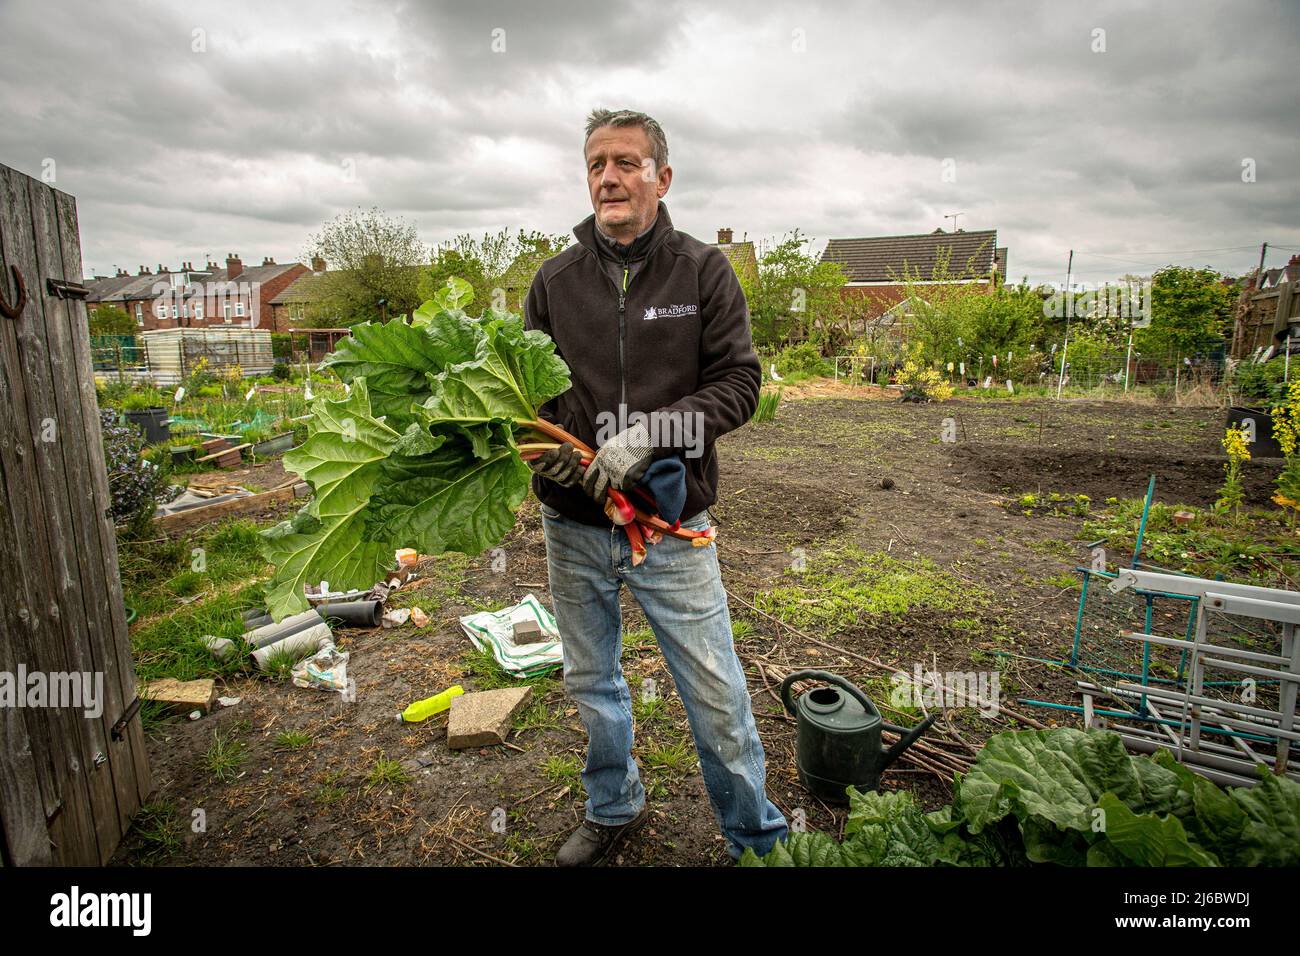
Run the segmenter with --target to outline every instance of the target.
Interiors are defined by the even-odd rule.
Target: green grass
[[[235,738],[231,731],[223,732],[218,728],[213,734],[213,743],[205,753],[204,764],[207,770],[219,781],[228,782],[236,778],[241,765],[247,758],[247,747],[243,742]]]
[[[871,616],[905,614],[913,608],[949,612],[985,607],[991,602],[986,591],[952,576],[926,558],[902,560],[881,552],[867,553],[853,546],[823,553],[811,559],[803,573],[784,572],[789,582],[758,593],[754,605],[793,626],[818,628],[832,632],[849,627]]]
[[[622,640],[623,647],[634,649],[650,649],[658,645],[652,629],[648,625],[636,628],[624,630]]]
[[[559,785],[563,784],[575,789],[580,786],[581,780],[582,763],[576,758],[568,754],[551,755],[539,765],[540,773],[550,782]]]
[[[411,778],[403,769],[400,762],[380,756],[365,778],[366,789],[372,789],[385,786],[393,786],[408,782]]]
[[[1066,559],[1078,557],[1078,551],[1070,542],[1060,539],[1043,539],[1045,540],[1030,541],[1026,542],[1031,549],[1043,554]]]
[[[1073,495],[1054,492],[1040,493],[1026,492],[1003,504],[1008,511],[1017,511],[1026,516],[1087,517],[1090,512],[1091,500],[1087,494],[1077,494]]]
[[[1151,508],[1143,542],[1142,559],[1155,566],[1208,578],[1220,576],[1235,582],[1278,586],[1277,568],[1293,580],[1300,578],[1300,542],[1282,510],[1241,509],[1238,513],[1219,513],[1212,510],[1154,502]],[[1093,516],[1083,527],[1083,537],[1103,540],[1108,554],[1132,554],[1143,508],[1143,499],[1123,499]],[[1195,516],[1189,524],[1178,524],[1173,515],[1180,510],[1191,511]]]
[[[275,741],[277,748],[288,750],[295,750],[307,748],[313,743],[313,737],[307,733],[292,731],[284,731],[276,736]]]
[[[347,789],[339,785],[345,773],[341,771],[335,771],[325,774],[324,781],[317,789],[313,795],[314,801],[323,806],[329,806],[341,802],[348,794]]]
[[[1072,588],[1080,588],[1080,580],[1076,575],[1064,572],[1055,575],[1046,577],[1037,582],[1044,586],[1053,587],[1060,589]]]
[[[219,662],[200,641],[206,635],[231,638],[238,643],[244,628],[240,612],[263,604],[260,577],[270,571],[260,557],[258,525],[237,519],[179,540],[119,542],[120,567],[126,603],[140,615],[130,631],[138,678],[144,681],[168,676],[179,680],[231,676],[245,666],[240,653]],[[195,598],[192,602],[178,603],[180,597]]]
[[[476,649],[471,646],[459,658],[464,675],[473,679],[473,690],[478,691],[521,686],[532,686],[535,698],[545,698],[559,688],[559,682],[554,671],[523,679],[515,677],[503,670],[497,663],[490,647]]]
[[[692,745],[684,740],[668,744],[650,745],[641,756],[650,770],[664,771],[674,775],[683,775],[698,767],[698,758]]]
[[[155,801],[142,805],[132,822],[133,831],[138,842],[133,858],[146,865],[155,865],[165,862],[182,847],[182,822],[174,805],[164,801]]]
[[[668,706],[666,698],[660,695],[650,696],[638,694],[633,697],[632,704],[633,719],[638,727],[668,720]]]
[[[782,398],[783,388],[779,388],[774,391],[770,390],[761,391],[756,409],[750,420],[757,423],[771,422],[775,420],[777,411]]]

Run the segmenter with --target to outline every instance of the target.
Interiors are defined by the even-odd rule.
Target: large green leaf
[[[474,360],[457,364],[429,376],[431,396],[423,403],[424,418],[434,433],[452,429],[472,439],[474,432],[494,423],[525,423],[536,420],[539,406],[567,390],[570,384],[569,370],[561,358],[555,355],[553,342],[538,330],[524,331],[521,320],[511,317],[498,317],[482,323],[483,336]]]
[[[1176,816],[1151,813],[1136,814],[1113,793],[1106,793],[1098,800],[1098,807],[1104,814],[1105,826],[1103,838],[1091,848],[1088,858],[1089,865],[1122,865],[1152,867],[1189,866],[1217,866],[1219,862],[1213,855],[1190,843],[1186,831]]]
[[[1233,855],[1232,864],[1239,865],[1300,866],[1300,785],[1288,778],[1277,777],[1260,767],[1260,781],[1252,788],[1235,788],[1230,791],[1231,798],[1244,812],[1249,821],[1244,827],[1238,852]]]
[[[388,423],[402,429],[411,418],[411,406],[425,400],[429,394],[428,376],[478,353],[483,334],[477,324],[441,310],[421,309],[419,323],[410,325],[400,320],[383,323],[362,323],[353,327],[351,336],[342,340],[324,363],[347,383],[364,376],[369,383],[373,412],[378,417],[387,417]]]
[[[308,609],[303,585],[326,580],[335,588],[365,586],[378,580],[394,562],[394,549],[391,544],[363,535],[365,506],[364,502],[351,512],[326,516],[323,520],[310,514],[305,506],[293,520],[283,522],[262,533],[262,551],[265,559],[276,565],[276,573],[266,590],[267,607],[276,620]]]
[[[379,464],[385,460],[402,436],[371,416],[367,379],[359,378],[353,381],[349,394],[341,400],[317,398],[312,406],[313,418],[309,425],[309,436],[303,444],[285,454],[283,462],[285,468],[296,473],[312,486],[315,494],[307,506],[311,514],[321,519],[352,512],[358,503],[366,502],[380,473]]]
[[[972,769],[961,781],[958,809],[973,833],[1011,814],[1022,822],[1030,817],[1064,830],[1091,831],[1096,803],[1102,794],[1111,791],[1136,811],[1177,812],[1191,803],[1174,774],[1150,760],[1136,761],[1127,753],[1118,734],[1094,733],[1065,728],[1047,731],[1006,732],[990,738]]]
[[[1020,866],[1032,863],[1066,866],[1143,866],[1300,865],[1300,784],[1263,773],[1257,786],[1224,790],[1161,753],[1154,758],[1129,755],[1113,732],[1064,730],[1005,732],[988,740],[970,774],[959,775],[953,804],[923,815],[908,793],[849,793],[851,807],[842,846],[824,834],[794,834],[761,859],[747,852],[743,865],[792,866]]]
[[[372,499],[367,533],[417,549],[422,553],[436,554],[448,551],[476,554],[500,541],[514,525],[514,511],[527,495],[532,472],[510,445],[494,447],[486,457],[480,457],[462,443],[447,443],[432,455],[420,457],[393,456],[384,465],[382,487]]]
[[[306,606],[303,586],[324,579],[339,589],[370,586],[392,566],[394,549],[412,547],[431,555],[453,550],[473,555],[500,542],[514,524],[514,512],[527,494],[533,472],[520,460],[513,433],[536,419],[539,406],[569,388],[569,371],[546,334],[524,330],[520,317],[490,311],[481,319],[468,318],[459,307],[465,303],[465,285],[452,283],[443,295],[418,309],[413,323],[361,324],[327,362],[352,388],[345,400],[315,402],[307,442],[287,455],[284,463],[310,483],[316,494],[299,515],[264,534],[264,553],[278,568],[267,589],[270,610],[277,619]]]
[[[364,534],[367,507],[388,457],[402,436],[371,416],[366,378],[357,378],[344,400],[316,399],[307,441],[285,455],[284,465],[310,483],[315,494],[292,521],[285,521],[262,534],[263,556],[277,568],[267,590],[268,608],[277,620],[307,608],[303,585],[326,580],[342,588],[371,585],[393,561],[393,547],[387,539]]]

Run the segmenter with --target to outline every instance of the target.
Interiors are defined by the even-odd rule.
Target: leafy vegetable
[[[430,555],[452,550],[474,555],[499,542],[513,524],[513,512],[528,493],[531,471],[518,455],[513,429],[533,427],[540,405],[569,388],[569,371],[544,333],[524,330],[518,316],[488,312],[481,321],[444,307],[462,302],[452,291],[417,311],[414,325],[396,322],[359,325],[327,362],[350,387],[343,400],[316,399],[305,443],[285,455],[284,464],[310,484],[316,493],[296,516],[263,533],[263,555],[278,568],[267,589],[268,607],[276,619],[307,608],[303,585],[327,579],[334,588],[368,587],[391,569],[395,550],[410,546]]]
[[[278,568],[267,588],[268,608],[277,620],[308,607],[303,586],[324,580],[337,589],[368,587],[392,569],[395,550],[412,547],[427,555],[455,551],[473,555],[499,543],[513,525],[514,511],[527,495],[532,473],[527,463],[564,441],[574,444],[588,465],[595,452],[559,427],[538,417],[540,405],[569,389],[570,373],[548,335],[525,328],[517,315],[489,310],[476,320],[460,308],[473,296],[469,284],[455,278],[413,314],[413,323],[360,324],[325,362],[350,386],[344,399],[316,399],[304,444],[285,455],[284,464],[310,484],[316,494],[297,516],[263,533],[263,555]],[[669,534],[700,546],[713,543],[713,528],[699,531],[667,525],[653,510],[641,511],[611,488],[607,510],[624,518],[636,563],[645,557],[645,545]]]
[[[1223,789],[1179,764],[1165,751],[1153,758],[1128,755],[1119,736],[1111,732],[1063,730],[1004,732],[989,739],[969,774],[958,778],[954,803],[935,812],[923,813],[908,792],[849,792],[851,808],[843,845],[822,833],[795,833],[762,858],[747,849],[742,866],[1009,866],[1042,863],[1081,866],[1224,866],[1300,864],[1300,784],[1262,772],[1257,786]]]

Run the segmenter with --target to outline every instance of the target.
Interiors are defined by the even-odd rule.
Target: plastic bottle
[[[397,721],[407,723],[416,723],[421,722],[449,708],[453,698],[464,693],[464,689],[459,685],[454,685],[446,690],[432,697],[412,703],[403,711],[397,715]]]

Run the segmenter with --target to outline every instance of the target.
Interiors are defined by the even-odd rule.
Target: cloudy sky
[[[675,178],[666,200],[677,227],[711,242],[719,226],[768,241],[798,227],[820,249],[828,238],[929,232],[937,227],[996,228],[1013,279],[1062,280],[1069,248],[1075,248],[1075,277],[1095,281],[1174,262],[1240,272],[1254,269],[1264,240],[1273,266],[1300,249],[1300,110],[1294,67],[1300,36],[1300,3],[1087,3],[987,2],[612,4],[569,2],[497,3],[265,2],[179,3],[1,0],[0,162],[53,181],[77,198],[87,273],[240,254],[246,263],[301,258],[312,233],[341,210],[375,206],[414,222],[426,243],[508,227],[565,232],[591,212],[581,162],[583,118],[595,106],[644,109],[665,126]]]

